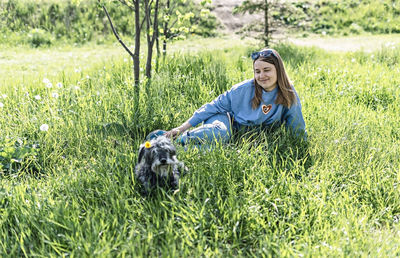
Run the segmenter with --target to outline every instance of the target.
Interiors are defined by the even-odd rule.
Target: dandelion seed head
[[[52,95],[53,98],[58,98],[59,96],[60,95],[56,92],[53,92]]]
[[[59,82],[55,85],[59,88],[62,88],[63,86],[64,85],[60,82]]]
[[[3,108],[4,106],[4,105],[1,101],[0,103],[0,108]]]
[[[37,95],[33,97],[37,100],[40,100],[41,98],[41,96],[39,95]]]
[[[43,124],[40,126],[40,130],[43,131],[48,131],[49,127],[48,124]]]
[[[48,88],[52,88],[53,86],[54,85],[50,82],[46,84],[47,89]]]
[[[43,81],[44,84],[46,84],[50,83],[50,80],[46,78],[44,78]]]

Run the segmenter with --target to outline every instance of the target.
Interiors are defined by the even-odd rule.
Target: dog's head
[[[176,148],[168,138],[164,136],[160,136],[155,138],[140,145],[138,159],[138,163],[144,163],[150,165],[152,170],[153,171],[161,176],[166,177],[172,173],[172,165],[177,164],[176,152]]]

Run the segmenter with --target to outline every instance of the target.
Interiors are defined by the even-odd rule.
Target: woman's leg
[[[229,140],[232,134],[231,129],[231,124],[229,114],[216,114],[208,119],[200,126],[192,130],[185,132],[176,140],[184,145],[190,143],[197,145],[210,145],[216,142],[225,143]]]

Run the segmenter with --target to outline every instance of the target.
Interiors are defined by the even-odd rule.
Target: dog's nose
[[[167,160],[166,159],[162,159],[160,160],[161,164],[166,164]]]

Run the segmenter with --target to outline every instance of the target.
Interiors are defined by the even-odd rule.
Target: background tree
[[[115,36],[123,47],[128,52],[131,57],[133,61],[133,65],[135,89],[135,104],[134,109],[139,113],[139,107],[140,85],[140,41],[141,29],[142,29],[140,21],[140,0],[131,0],[131,2],[124,0],[118,0],[129,8],[134,12],[135,20],[135,33],[134,37],[135,39],[134,54],[131,51],[122,40],[114,27],[113,23],[107,9],[103,2],[102,7],[106,14],[113,32]]]
[[[252,14],[256,12],[263,12],[264,21],[264,26],[263,37],[265,47],[269,46],[270,38],[271,40],[271,34],[269,18],[269,12],[272,6],[272,2],[267,0],[245,0],[242,4],[234,9],[234,13],[244,13],[248,12],[248,13]]]
[[[105,12],[110,23],[110,25],[115,36],[120,43],[129,54],[132,58],[133,62],[134,78],[136,89],[137,96],[139,96],[140,69],[140,39],[142,26],[140,20],[140,0],[133,0],[129,1],[125,0],[119,0],[119,2],[123,4],[129,8],[134,12],[135,22],[135,32],[134,36],[135,40],[134,52],[133,54],[120,37],[115,28],[112,21],[110,16],[104,3],[100,3]]]
[[[194,17],[193,12],[186,12],[183,16],[182,12],[182,8],[189,4],[187,0],[173,0],[175,1],[168,0],[164,1],[161,9],[163,10],[160,19],[160,31],[161,33],[160,38],[162,41],[162,51],[164,56],[166,55],[167,47],[167,42],[184,34],[190,32],[190,27],[186,26],[190,24],[190,18]],[[159,51],[159,44],[157,44],[158,53]]]
[[[158,36],[159,24],[158,19],[159,21],[159,0],[156,0],[154,3],[153,0],[144,0],[145,10],[146,29],[147,49],[146,75],[147,78],[151,78],[152,63],[153,49],[154,44]]]
[[[102,3],[102,7],[106,13],[114,34],[125,49],[132,57],[134,61],[134,72],[135,84],[138,85],[140,80],[140,62],[139,58],[140,48],[140,39],[143,26],[145,26],[147,45],[146,70],[145,74],[147,78],[151,78],[152,63],[154,43],[156,43],[158,56],[160,55],[159,44],[160,38],[163,42],[163,53],[166,54],[167,44],[168,41],[175,38],[184,38],[186,34],[193,33],[211,36],[216,27],[216,18],[209,11],[211,0],[202,0],[198,6],[191,0],[119,0],[117,1],[129,8],[134,12],[135,20],[135,31],[134,35],[135,41],[135,50],[133,54],[119,36],[108,13],[104,3]],[[198,14],[197,18],[193,12],[188,12],[188,10],[195,10]],[[141,14],[144,17],[141,19]]]

